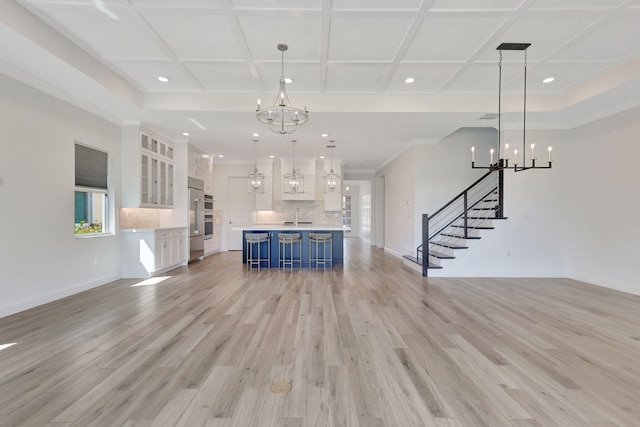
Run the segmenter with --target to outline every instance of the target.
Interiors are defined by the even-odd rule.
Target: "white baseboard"
[[[384,252],[394,256],[398,258],[403,258],[403,256],[402,254],[391,249],[387,247],[384,247]]]
[[[60,299],[121,279],[120,275],[111,275],[95,279],[89,282],[75,285],[67,288],[55,290],[48,293],[30,297],[0,305],[0,318],[5,317],[23,311]]]
[[[405,258],[403,258],[404,265],[421,274],[422,274],[422,266],[416,263]]]
[[[580,274],[568,276],[572,279],[588,283],[593,285],[602,287],[627,293],[635,295],[640,295],[640,286],[637,284],[621,282],[622,281],[613,280],[609,278],[600,277],[589,275]]]

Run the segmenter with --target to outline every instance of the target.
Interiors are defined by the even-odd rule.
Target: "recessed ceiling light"
[[[284,80],[286,84],[291,84],[293,81],[293,79],[291,78],[285,78]]]
[[[324,159],[325,157],[326,156],[322,155],[321,154],[320,159]]]
[[[269,158],[273,158],[272,159],[276,157],[274,155],[270,155]]]
[[[405,79],[405,83],[410,84],[415,82],[415,78],[411,77],[409,77]]]
[[[185,136],[190,136],[190,133],[188,132],[183,132],[182,135]]]
[[[549,83],[554,81],[556,79],[553,77],[548,77],[546,78],[541,82],[545,83]]]
[[[326,133],[322,133],[321,136],[324,137],[328,137],[328,134]]]
[[[219,158],[223,158],[225,156],[221,154],[218,155]]]
[[[158,80],[161,82],[165,83],[169,81],[169,78],[168,78],[164,76],[160,76],[159,75]]]
[[[261,135],[258,133],[253,133],[252,136],[254,137],[258,137]]]

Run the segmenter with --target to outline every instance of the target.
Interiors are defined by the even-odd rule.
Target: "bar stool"
[[[309,260],[309,267],[312,267],[315,262],[316,270],[320,264],[324,269],[328,265],[332,266],[332,233],[310,233],[309,236],[310,255]]]
[[[290,266],[293,270],[294,264],[297,262],[301,268],[302,266],[302,252],[301,237],[300,233],[278,233],[279,247],[279,267],[283,267]],[[299,252],[297,259],[294,255],[295,244],[298,244]]]
[[[269,269],[270,265],[270,240],[269,233],[247,233],[245,236],[246,245],[247,263],[249,269],[256,265],[260,270],[262,262],[266,262]],[[262,257],[262,252],[261,248],[263,243],[267,243],[267,253],[266,257]]]

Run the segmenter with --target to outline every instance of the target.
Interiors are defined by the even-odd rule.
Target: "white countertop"
[[[327,231],[350,231],[351,227],[343,226],[317,225],[301,224],[297,226],[293,225],[273,224],[263,224],[241,225],[232,225],[231,229],[235,231],[256,230],[282,231],[285,230],[312,231],[316,231],[320,230]]]
[[[120,232],[129,233],[153,232],[158,231],[165,231],[180,230],[184,230],[187,228],[185,227],[162,227],[158,228],[154,228],[146,229],[140,228],[120,229]]]

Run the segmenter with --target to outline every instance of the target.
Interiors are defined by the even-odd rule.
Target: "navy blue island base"
[[[247,254],[246,235],[253,233],[268,233],[270,237],[270,253],[268,254],[269,264],[271,268],[280,268],[279,261],[279,252],[278,235],[281,233],[299,233],[301,237],[301,245],[294,244],[294,258],[300,257],[300,247],[302,251],[302,261],[301,266],[304,268],[310,268],[310,256],[309,233],[332,233],[332,261],[331,266],[336,265],[343,265],[344,253],[343,244],[344,230],[329,230],[320,228],[314,229],[310,229],[288,228],[284,229],[256,228],[253,226],[252,228],[243,230],[243,263],[247,263]],[[260,245],[260,258],[267,258],[267,243]],[[264,261],[261,266],[263,268],[268,267]],[[320,249],[321,254],[323,249]],[[316,267],[314,262],[313,267]],[[257,265],[253,267],[257,268]]]

